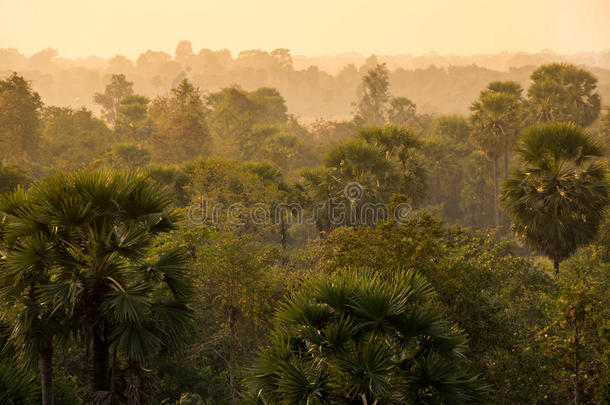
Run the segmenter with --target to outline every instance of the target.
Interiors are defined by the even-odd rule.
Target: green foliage
[[[210,131],[206,119],[206,109],[201,98],[199,89],[185,78],[172,90],[168,96],[158,97],[151,103],[150,114],[154,124],[154,128],[150,142],[155,157],[164,163],[179,163],[205,153],[204,147],[208,144],[210,137]]]
[[[577,248],[591,242],[595,237],[603,218],[605,206],[609,203],[609,186],[605,167],[594,160],[602,155],[601,148],[580,128],[571,124],[549,124],[531,128],[525,133],[517,150],[523,167],[515,169],[503,187],[502,200],[507,213],[513,222],[514,231],[530,246],[553,260],[557,271],[560,262],[575,252]]]
[[[148,107],[150,100],[146,97],[139,95],[130,95],[122,98],[118,107],[116,123],[114,130],[120,135],[132,141],[140,142],[146,140],[150,137],[152,130],[152,121],[148,114]]]
[[[4,197],[2,202],[7,250],[2,282],[15,290],[26,304],[32,293],[29,287],[34,281],[39,287],[37,297],[45,297],[29,306],[42,314],[32,318],[25,313],[23,319],[36,319],[33,324],[21,322],[26,333],[23,344],[41,351],[47,348],[32,337],[39,328],[46,341],[54,336],[48,327],[62,328],[62,324],[55,319],[65,317],[70,321],[63,330],[76,334],[88,344],[93,343],[93,391],[110,391],[109,356],[111,346],[117,358],[111,367],[118,367],[117,360],[125,359],[129,365],[127,375],[139,369],[134,363],[147,361],[153,355],[173,349],[187,330],[192,316],[187,304],[190,294],[190,281],[185,274],[183,254],[177,250],[162,252],[156,257],[146,257],[156,235],[174,229],[176,216],[170,209],[171,199],[167,191],[140,172],[129,173],[97,171],[54,176],[39,184],[29,193],[18,191]]]
[[[587,71],[570,64],[555,64],[543,65],[531,74],[532,85],[528,89],[528,104],[532,118],[535,123],[560,122],[571,122],[584,127],[591,125],[599,115],[601,106],[600,95],[595,92],[597,85],[597,78]]]
[[[473,129],[472,136],[474,142],[486,155],[493,165],[494,226],[500,225],[500,221],[498,205],[499,178],[498,159],[504,155],[504,177],[508,176],[509,153],[516,139],[520,126],[523,104],[521,97],[522,90],[519,84],[514,82],[492,82],[481,93],[479,97],[471,106],[471,121]]]
[[[29,375],[25,372],[3,361],[0,365],[0,403],[8,405],[35,405],[36,392],[38,388],[34,381],[33,377]]]
[[[93,116],[92,112],[86,109],[74,110],[70,108],[46,107],[43,113],[44,128],[42,136],[43,152],[40,153],[49,166],[66,169],[76,169],[88,166],[105,151],[112,138],[112,133],[103,121]]]
[[[493,172],[493,165],[482,151],[474,151],[465,158],[462,168],[464,175],[463,179],[464,185],[460,193],[461,197],[460,206],[464,216],[461,222],[479,228],[494,224],[494,191],[493,178],[488,174]]]
[[[416,105],[409,99],[405,97],[396,97],[389,100],[390,106],[388,112],[388,119],[389,123],[399,126],[413,126],[417,119],[416,114]]]
[[[398,272],[393,276],[384,277],[372,271],[351,270],[341,275],[308,282],[282,306],[276,317],[272,346],[263,351],[251,373],[250,392],[253,402],[273,404],[324,403],[416,403],[424,400],[439,403],[471,403],[482,401],[484,386],[478,378],[463,371],[465,336],[429,306],[434,291],[425,279],[413,272]]]
[[[385,64],[380,64],[369,70],[367,74],[363,77],[358,100],[353,104],[356,112],[356,120],[368,126],[381,126],[386,124],[387,104],[390,100],[389,85],[389,72]],[[399,100],[394,103],[392,112],[394,118],[403,118],[402,116],[408,107],[405,103]]]
[[[3,159],[14,161],[34,156],[38,149],[41,125],[40,115],[43,104],[39,94],[33,90],[30,83],[16,73],[5,79],[0,81],[0,149]]]
[[[333,145],[324,156],[324,167],[302,171],[303,187],[307,194],[306,198],[313,210],[317,210],[317,230],[327,232],[338,225],[331,220],[329,204],[342,205],[358,212],[359,208],[371,204],[381,204],[388,203],[393,194],[404,194],[412,204],[423,200],[426,184],[426,173],[415,152],[421,147],[421,141],[406,128],[390,125],[383,127],[374,127],[361,130],[355,139]],[[384,215],[365,218],[365,214],[342,222],[357,225],[361,222],[370,224],[387,220]],[[350,200],[346,194],[346,188],[351,184],[356,185],[357,198]]]
[[[140,145],[131,143],[121,143],[119,144],[115,144],[110,152],[105,159],[110,167],[117,169],[134,169],[144,167],[151,161],[152,153],[147,149],[141,147]]]
[[[543,271],[528,260],[516,256],[517,250],[506,242],[497,243],[493,234],[473,234],[457,229],[447,229],[439,222],[426,215],[416,215],[399,226],[340,228],[331,233],[320,249],[321,258],[319,265],[324,272],[335,272],[346,266],[358,267],[365,266],[390,275],[402,267],[414,270],[425,276],[438,293],[437,301],[441,308],[464,329],[470,340],[469,357],[477,369],[482,370],[493,391],[493,403],[503,404],[524,403],[554,403],[570,397],[569,390],[556,390],[557,385],[566,386],[566,376],[562,374],[558,357],[551,357],[539,348],[536,331],[544,330],[552,322],[545,311],[554,301],[555,283]]]
[[[4,166],[0,161],[0,194],[10,192],[14,190],[19,186],[25,187],[30,183],[30,179],[24,172],[21,168],[14,166]]]
[[[77,390],[77,385],[75,379],[65,375],[55,377],[54,386],[54,404],[71,405],[81,405],[82,403]]]
[[[109,124],[114,125],[119,115],[119,111],[122,100],[126,97],[133,95],[133,82],[127,81],[124,74],[113,74],[110,79],[110,83],[106,85],[104,93],[96,93],[94,96],[94,101],[102,107],[102,114]]]
[[[490,386],[489,402],[503,405],[609,402],[608,267],[610,232],[607,210],[607,171],[600,147],[574,125],[556,124],[527,130],[517,152],[521,162],[505,188],[505,206],[527,246],[515,245],[503,227],[491,232],[488,226],[508,224],[495,207],[498,181],[508,173],[518,132],[531,122],[562,120],[589,126],[597,116],[596,77],[570,65],[546,65],[535,71],[525,100],[522,88],[534,66],[496,74],[473,66],[390,71],[371,56],[360,69],[350,64],[335,76],[317,68],[296,70],[288,50],[243,52],[234,60],[226,50],[193,52],[189,42],[181,42],[173,58],[164,52],[146,52],[134,65],[122,56],[109,61],[108,72],[130,72],[142,94],[158,94],[179,82],[167,95],[151,100],[135,93],[124,75],[112,75],[104,93],[94,95],[112,129],[85,108],[45,107],[27,81],[15,74],[0,82],[0,141],[4,164],[0,168],[0,383],[10,387],[14,403],[43,403],[43,396],[27,394],[54,383],[55,404],[101,401],[122,403],[191,404],[240,402],[240,394],[264,395],[268,403],[297,403],[306,396],[313,403],[404,403],[415,384],[445,381],[458,372],[481,371]],[[456,360],[426,350],[429,336],[416,329],[414,339],[395,333],[398,327],[416,327],[427,319],[435,331],[451,335],[446,350],[468,357]],[[78,88],[78,99],[88,100],[101,83],[81,88],[62,64],[61,76],[33,73],[37,89]],[[351,121],[317,120],[306,127],[301,125],[324,110],[324,116],[347,116],[354,91],[359,95]],[[259,366],[274,373],[243,380],[256,352],[267,346]],[[562,251],[562,273],[553,278],[546,260],[534,254]],[[100,171],[66,173],[40,180],[49,173],[80,168],[144,169],[136,173]],[[470,117],[420,114],[414,100],[426,111],[461,111],[474,98]],[[424,276],[436,293],[406,305]],[[407,201],[418,210],[397,222],[387,213]],[[446,226],[424,212],[438,212],[447,221],[479,229],[475,232]],[[607,113],[596,128],[601,145],[609,146]],[[349,214],[368,204],[390,210],[352,218]],[[56,51],[47,50],[30,58],[51,65]],[[330,204],[344,204],[344,219],[330,218]],[[599,94],[607,90],[605,71],[595,70],[601,81]],[[341,317],[335,310],[343,298],[351,300]],[[258,393],[252,384],[256,381],[271,390]],[[398,317],[411,315],[408,323],[396,324]],[[201,95],[212,84],[221,90]],[[345,190],[350,183],[358,183],[354,193]],[[462,332],[443,319],[454,319]],[[230,77],[246,84],[243,91]],[[468,336],[469,350],[460,344]]]

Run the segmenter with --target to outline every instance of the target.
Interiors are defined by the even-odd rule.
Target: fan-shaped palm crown
[[[4,260],[7,271],[3,277],[11,276],[12,286],[26,285],[35,274],[40,278],[36,291],[43,301],[53,305],[55,313],[65,313],[78,327],[77,332],[87,341],[93,341],[93,383],[95,390],[109,390],[109,351],[112,346],[126,359],[140,361],[176,341],[188,323],[191,314],[185,302],[190,292],[183,255],[177,251],[170,251],[150,259],[148,255],[156,235],[173,229],[176,218],[171,212],[171,198],[165,189],[142,172],[83,171],[68,176],[60,174],[35,185],[26,195],[20,192],[4,197],[0,206],[4,215],[4,238],[8,247]]]
[[[502,192],[502,202],[507,213],[512,220],[515,232],[524,239],[527,244],[549,257],[558,271],[560,262],[568,257],[579,247],[592,241],[596,234],[603,217],[605,208],[609,201],[608,194],[609,187],[606,170],[596,159],[603,155],[601,148],[579,127],[573,124],[556,123],[533,127],[524,134],[517,149],[522,165],[512,173],[505,183]]]
[[[378,404],[429,403],[455,404],[475,402],[482,397],[484,390],[479,379],[463,371],[465,342],[465,336],[430,307],[429,299],[434,295],[430,284],[414,272],[398,272],[396,276],[385,279],[370,270],[362,270],[308,283],[300,293],[296,294],[282,307],[277,316],[272,345],[261,354],[250,378],[250,401],[261,404]]]

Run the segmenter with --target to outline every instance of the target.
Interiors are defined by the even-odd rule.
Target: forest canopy
[[[27,58],[14,50],[0,50],[0,403],[27,405],[140,404],[509,404],[610,403],[610,177],[610,75],[608,53],[583,56],[510,54],[482,57],[357,57],[330,73],[283,49],[245,51],[234,57],[227,50],[194,52],[189,41],[182,41],[173,55],[148,50],[133,61],[124,57],[67,60],[50,49]]]

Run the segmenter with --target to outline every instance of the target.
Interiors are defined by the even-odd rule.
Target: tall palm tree
[[[483,399],[485,389],[479,378],[464,371],[465,336],[432,308],[430,300],[434,293],[429,283],[415,272],[398,272],[393,276],[384,276],[369,270],[359,270],[310,282],[283,306],[277,316],[272,345],[260,355],[249,379],[249,401],[260,404],[380,404],[427,403],[449,404],[472,403]]]
[[[56,240],[53,230],[42,218],[40,208],[22,188],[4,195],[0,198],[0,214],[2,218],[2,235],[0,267],[0,297],[3,301],[5,314],[12,321],[10,337],[6,344],[19,348],[17,358],[21,364],[33,368],[39,363],[42,393],[41,398],[43,405],[53,405],[53,350],[56,339],[65,329],[67,320],[61,313],[54,311],[53,305],[41,295],[40,287],[50,282],[52,268],[56,258],[53,248]]]
[[[505,210],[512,221],[514,230],[529,246],[541,252],[553,261],[555,270],[558,274],[560,262],[574,253],[577,248],[588,243],[594,239],[604,215],[604,209],[609,202],[608,192],[609,188],[606,168],[595,159],[603,155],[602,149],[579,127],[573,124],[556,123],[532,127],[523,136],[517,150],[522,165],[511,174],[503,186],[502,199]]]
[[[472,136],[473,140],[486,155],[493,164],[494,204],[494,221],[496,227],[500,224],[498,204],[499,176],[499,158],[504,155],[505,178],[508,171],[509,150],[513,147],[518,131],[518,124],[522,111],[521,87],[516,82],[492,82],[481,92],[479,97],[470,107],[472,114],[470,118],[473,129]]]
[[[78,327],[78,335],[86,342],[87,354],[91,345],[93,350],[91,389],[99,395],[112,395],[112,385],[115,360],[111,365],[110,350],[128,363],[130,372],[137,372],[138,364],[163,349],[177,342],[192,318],[187,303],[190,291],[185,268],[185,260],[179,251],[163,252],[147,257],[157,234],[173,229],[177,216],[170,211],[171,201],[168,191],[141,172],[126,173],[103,171],[84,171],[68,176],[60,174],[33,187],[28,197],[36,209],[37,226],[41,226],[52,235],[51,243],[41,251],[49,252],[50,279],[37,289],[44,302],[52,303],[55,313],[65,313]],[[36,235],[27,218],[17,215],[11,217],[10,226],[19,243],[25,243]],[[7,254],[7,260],[16,266],[22,263],[25,274],[30,265],[16,254]]]

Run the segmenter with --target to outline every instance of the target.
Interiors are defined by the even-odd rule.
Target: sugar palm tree
[[[521,108],[520,91],[512,87],[509,82],[503,85],[502,82],[492,82],[486,89],[482,91],[479,98],[469,107],[472,112],[471,123],[473,128],[472,137],[474,141],[486,155],[493,164],[494,206],[494,217],[495,227],[500,224],[498,204],[499,176],[499,158],[504,155],[505,161],[505,173],[508,166],[508,153],[516,137],[517,130],[516,125],[519,121]]]
[[[185,260],[179,251],[163,252],[147,257],[157,234],[171,230],[177,218],[170,210],[171,200],[166,190],[140,172],[125,173],[98,171],[55,176],[32,188],[28,197],[36,210],[36,220],[33,225],[25,216],[11,215],[10,228],[19,243],[24,243],[36,236],[35,229],[41,228],[52,235],[51,242],[38,251],[48,252],[49,279],[37,289],[44,303],[52,303],[54,313],[62,313],[78,326],[77,334],[86,342],[87,353],[91,345],[93,350],[93,374],[91,382],[92,391],[111,396],[113,364],[109,363],[111,350],[126,361],[132,371],[137,369],[136,365],[178,341],[188,325],[191,315],[187,303],[190,291],[185,268]],[[9,252],[6,259],[15,266],[23,265],[25,274],[32,264]]]
[[[429,304],[434,292],[428,282],[414,272],[398,272],[393,276],[382,276],[370,270],[358,270],[310,282],[282,307],[276,318],[272,345],[261,354],[251,372],[248,399],[254,404],[382,404],[425,403],[455,404],[477,402],[483,398],[485,389],[479,378],[464,371],[465,362],[464,355],[466,337],[454,326],[445,320]]]
[[[8,364],[5,362],[0,364],[0,403],[12,405],[24,405],[33,404],[37,388],[32,377],[22,370],[14,366]]]
[[[53,246],[56,240],[52,229],[41,217],[40,207],[32,201],[28,193],[18,188],[15,192],[3,195],[0,199],[0,213],[2,220],[2,249],[0,263],[0,293],[4,306],[5,321],[10,319],[12,324],[8,339],[3,348],[11,347],[20,349],[15,351],[16,358],[21,365],[34,368],[38,362],[41,379],[41,398],[43,405],[53,405],[53,350],[56,339],[65,329],[67,319],[60,313],[53,310],[53,305],[40,294],[40,287],[50,282],[53,264],[56,258]]]
[[[557,123],[533,127],[524,134],[517,150],[522,165],[512,173],[504,184],[502,192],[502,202],[507,213],[512,221],[514,230],[530,247],[541,252],[553,261],[555,270],[558,274],[560,262],[575,252],[577,248],[588,243],[594,239],[604,215],[604,209],[609,202],[608,192],[609,188],[606,168],[595,159],[603,155],[601,148],[579,126],[563,123]]]

